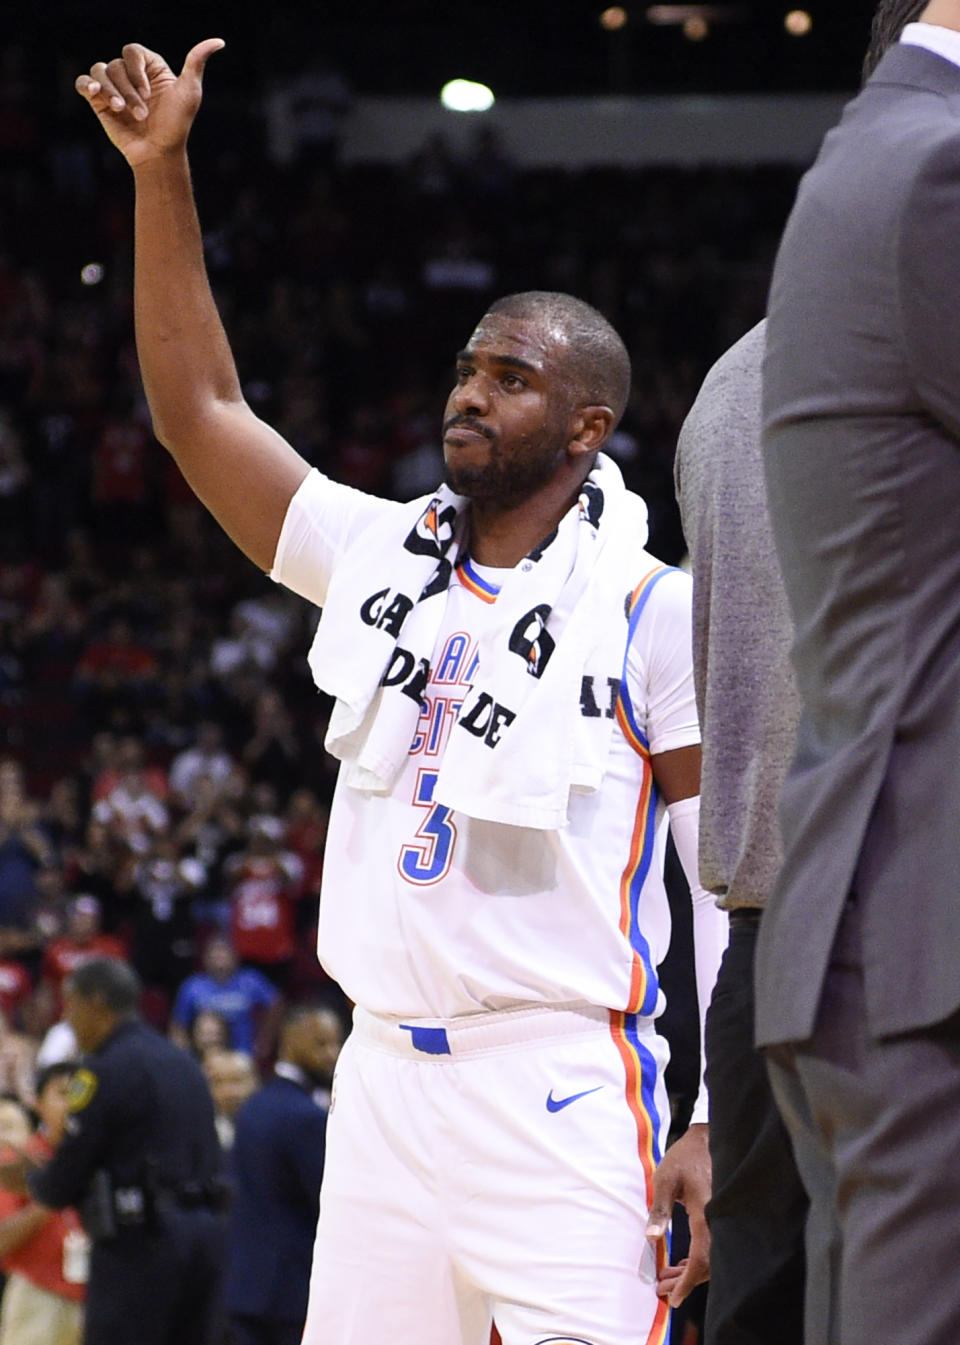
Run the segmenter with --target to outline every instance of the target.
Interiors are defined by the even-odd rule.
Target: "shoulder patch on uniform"
[[[82,1067],[76,1071],[71,1080],[67,1092],[67,1108],[69,1112],[77,1112],[86,1108],[92,1100],[97,1090],[98,1084],[98,1078],[93,1072]]]

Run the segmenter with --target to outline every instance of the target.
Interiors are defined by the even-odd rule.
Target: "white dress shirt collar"
[[[306,1091],[310,1092],[311,1086],[309,1078],[303,1070],[287,1061],[280,1060],[275,1063],[274,1070],[275,1075],[298,1085]]]
[[[923,47],[960,67],[960,31],[928,23],[917,22],[906,25],[900,39],[902,43]]]

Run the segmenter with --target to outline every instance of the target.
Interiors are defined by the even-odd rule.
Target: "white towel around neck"
[[[642,500],[625,489],[618,467],[600,454],[576,504],[562,519],[555,533],[508,573],[480,640],[477,676],[464,701],[441,764],[433,799],[470,817],[514,825],[550,830],[566,825],[569,792],[597,790],[605,768],[613,721],[607,714],[588,716],[580,712],[583,677],[620,676],[627,631],[626,603],[635,566],[647,538],[647,510]],[[376,793],[389,793],[411,747],[453,571],[467,544],[470,503],[442,486],[432,498],[411,502],[389,522],[367,529],[346,552],[335,571],[309,660],[316,685],[336,699],[325,744],[341,760],[347,786]]]

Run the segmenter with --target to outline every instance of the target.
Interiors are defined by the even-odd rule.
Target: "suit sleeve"
[[[314,1208],[318,1201],[325,1160],[325,1139],[327,1115],[322,1109],[311,1104],[310,1109],[304,1109],[303,1117],[287,1133],[286,1151],[288,1171],[294,1186],[302,1197],[306,1206]]]
[[[921,403],[952,437],[960,441],[960,305],[957,301],[960,278],[958,243],[960,236],[960,129],[933,148],[914,180],[902,211],[898,263],[899,296],[906,361]]]

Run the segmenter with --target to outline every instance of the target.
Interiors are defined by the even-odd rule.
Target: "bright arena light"
[[[483,112],[493,106],[495,100],[492,90],[484,84],[462,79],[455,79],[445,84],[441,91],[440,99],[443,106],[449,110],[459,112]]]
[[[102,264],[94,262],[86,264],[81,270],[80,277],[82,285],[88,286],[92,286],[100,283],[104,277],[104,268]]]
[[[813,24],[811,14],[803,10],[792,10],[785,16],[784,23],[787,32],[791,35],[797,37],[805,36],[811,32]]]
[[[626,10],[621,6],[617,5],[604,9],[600,16],[600,25],[608,31],[617,31],[623,29],[629,20]]]
[[[709,25],[706,19],[699,15],[693,15],[685,20],[683,24],[683,34],[690,41],[702,41],[709,35]]]

